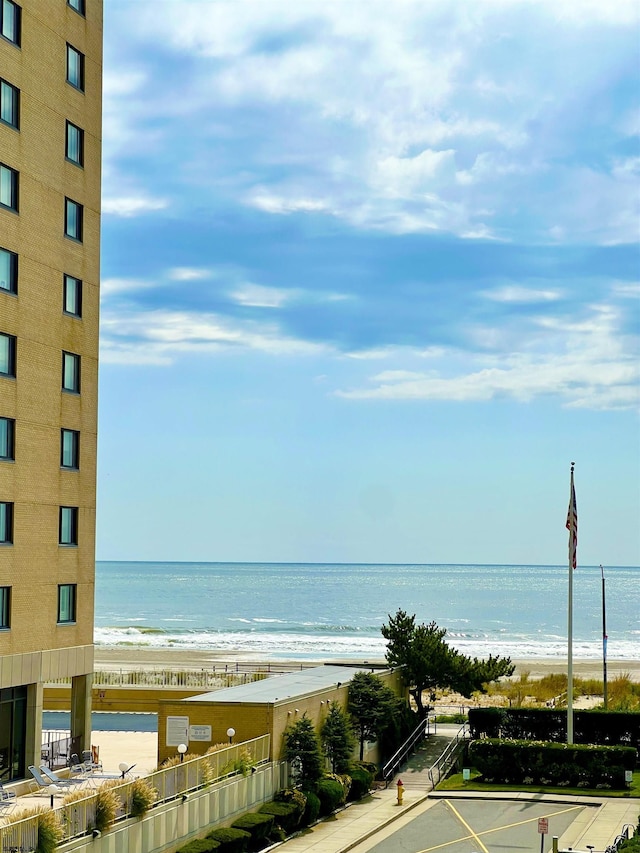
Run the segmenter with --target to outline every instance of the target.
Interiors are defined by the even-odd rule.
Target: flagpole
[[[602,564],[600,565],[602,581],[602,619],[603,641],[603,689],[604,709],[607,710],[608,706],[607,670],[607,646],[606,617],[605,594],[605,578]]]
[[[569,529],[568,590],[568,625],[567,629],[568,639],[568,668],[567,673],[568,677],[567,688],[567,743],[572,745],[574,740],[573,711],[573,657],[572,652],[573,618],[573,574],[575,566],[575,549],[576,523],[574,477],[574,461],[571,465],[570,488],[570,498],[567,525]]]

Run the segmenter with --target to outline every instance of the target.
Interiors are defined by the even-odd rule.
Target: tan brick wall
[[[221,743],[227,741],[226,731],[230,726],[237,731],[233,741],[240,742],[266,734],[271,734],[272,760],[281,758],[284,741],[283,735],[286,728],[306,714],[313,721],[315,728],[319,731],[326,716],[330,702],[336,701],[346,709],[348,699],[348,684],[338,687],[332,686],[308,695],[275,703],[234,703],[187,701],[159,701],[158,744],[159,762],[176,755],[176,747],[166,745],[166,716],[188,716],[190,725],[210,725],[212,729],[212,739],[211,743],[195,742],[188,744],[190,754],[204,754],[212,743]],[[399,673],[384,671],[378,673],[383,682],[399,695],[404,695]]]
[[[0,585],[12,587],[12,618],[10,631],[0,631],[0,687],[93,671],[93,599],[94,595],[99,291],[99,259],[101,138],[102,0],[87,0],[86,20],[69,7],[65,0],[19,0],[22,7],[21,49],[0,38],[0,76],[20,89],[20,132],[0,123],[0,161],[19,171],[19,215],[0,208],[0,246],[19,254],[18,297],[0,291],[0,330],[18,337],[17,379],[0,378],[0,415],[16,419],[16,463],[0,463],[0,499],[15,502],[14,545],[0,548]],[[63,272],[83,280],[83,319],[67,317],[62,311]],[[60,427],[80,430],[80,471],[60,470]],[[75,625],[57,626],[57,588],[60,583],[77,583],[77,621]],[[58,546],[59,505],[79,506],[78,547],[66,548]],[[65,195],[84,205],[83,244],[78,244],[63,235]],[[81,355],[81,395],[61,392],[62,350]],[[85,94],[66,84],[66,43],[85,54]],[[84,169],[65,160],[65,119],[84,129]]]

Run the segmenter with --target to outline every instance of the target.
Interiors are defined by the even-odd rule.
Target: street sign
[[[543,834],[548,834],[548,818],[538,818],[538,833]]]

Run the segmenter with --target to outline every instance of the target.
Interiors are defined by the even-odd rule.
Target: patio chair
[[[95,770],[102,770],[103,768],[102,762],[98,760],[94,760],[94,754],[92,750],[84,750],[82,753],[82,762],[90,773]]]
[[[6,791],[0,783],[0,809],[13,808],[16,804],[17,800],[17,796],[15,792],[10,791]]]
[[[62,778],[56,773],[45,766],[42,765],[39,769],[39,775],[44,778],[43,780],[45,785],[48,786],[52,784],[57,785],[62,788],[68,788],[84,783],[87,779],[69,778]],[[30,767],[29,769],[39,785],[39,781],[33,772],[34,768]]]

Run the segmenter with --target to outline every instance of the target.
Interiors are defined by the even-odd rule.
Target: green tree
[[[467,697],[476,691],[486,692],[486,684],[505,675],[511,675],[515,668],[510,659],[491,656],[487,659],[471,658],[450,647],[445,640],[446,629],[438,627],[435,622],[416,625],[415,615],[411,616],[399,609],[394,616],[389,615],[389,623],[382,626],[382,635],[388,642],[386,658],[390,666],[401,668],[404,680],[415,702],[420,716],[425,717],[429,710],[429,703],[425,706],[423,696],[425,692],[429,694],[430,701],[434,701],[436,688],[451,689]]]
[[[333,773],[347,773],[356,742],[350,718],[339,703],[331,701],[328,713],[321,730],[321,738],[325,753],[330,761]]]
[[[317,734],[312,722],[305,714],[301,718],[286,729],[284,733],[284,759],[290,763],[297,759],[300,763],[300,776],[298,781],[302,788],[309,787],[313,788],[318,780],[323,776],[324,762]]]
[[[349,684],[348,710],[353,720],[360,747],[360,761],[364,757],[364,742],[368,740],[376,740],[389,726],[390,721],[398,710],[397,698],[392,690],[384,685],[378,676],[370,672],[357,672]]]

